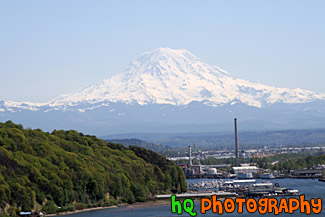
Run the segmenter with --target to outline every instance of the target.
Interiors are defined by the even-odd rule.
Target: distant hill
[[[92,136],[84,135],[74,130],[65,131],[61,130],[48,133],[41,130],[24,129],[22,125],[17,125],[10,121],[5,123],[0,123],[0,214],[15,215],[16,211],[22,210],[27,211],[32,209],[43,210],[49,213],[57,211],[57,206],[61,207],[60,211],[99,206],[111,205],[116,203],[125,202],[131,203],[137,201],[144,201],[158,193],[165,192],[183,192],[188,189],[183,171],[165,158],[152,151],[134,146],[128,148],[118,144],[109,143]]]
[[[241,131],[239,127],[239,143],[241,147],[250,147],[282,145],[325,145],[325,129],[313,129],[291,130],[263,131]],[[215,149],[227,147],[233,147],[234,141],[234,132],[222,132],[218,133],[209,132],[205,133],[156,133],[158,134],[150,133],[146,134],[142,133],[136,134],[122,134],[107,136],[108,137],[113,137],[122,139],[130,136],[141,139],[162,145],[173,147],[186,147],[190,145],[196,144],[197,147],[213,148]]]
[[[107,142],[116,143],[121,144],[126,147],[133,146],[141,147],[146,149],[151,150],[158,153],[163,153],[167,151],[171,150],[171,148],[170,146],[160,145],[143,141],[143,140],[133,138],[131,139],[122,139],[104,140]]]

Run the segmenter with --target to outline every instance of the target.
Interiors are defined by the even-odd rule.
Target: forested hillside
[[[19,210],[29,210],[34,209],[43,210],[49,213],[57,211],[59,206],[63,210],[69,210],[85,206],[97,206],[108,205],[120,202],[127,202],[144,201],[158,193],[167,192],[183,192],[187,190],[185,178],[181,169],[166,159],[148,150],[136,147],[127,148],[117,144],[105,142],[93,136],[84,135],[73,130],[67,131],[60,130],[49,133],[38,130],[26,129],[9,121],[5,123],[0,123],[0,215],[4,213],[14,215]]]
[[[163,145],[156,144],[143,141],[143,140],[132,138],[134,139],[122,139],[104,140],[108,142],[123,144],[122,145],[127,147],[132,146],[136,146],[140,147],[156,152],[160,154],[164,154],[167,151],[171,150],[171,147]]]

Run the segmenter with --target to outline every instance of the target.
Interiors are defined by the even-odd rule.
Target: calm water
[[[92,211],[82,213],[67,215],[73,217],[122,217],[152,217],[187,216],[191,216],[185,212],[183,215],[179,215],[171,213],[171,208],[170,204],[160,206],[144,208],[115,208],[102,210]],[[280,187],[286,187],[296,189],[298,189],[300,193],[305,195],[307,201],[311,198],[320,198],[325,199],[325,182],[319,182],[318,180],[300,179],[280,179],[278,180],[271,180],[272,182],[276,182],[280,184]],[[238,215],[236,212],[228,214],[229,213],[224,213],[222,216],[230,217],[231,216],[250,217],[263,216],[275,216],[274,214],[267,214],[263,215],[256,213],[252,214],[248,213],[244,209],[244,213]],[[293,217],[310,216],[325,216],[325,201],[323,201],[323,211],[319,214],[313,214],[308,215],[299,213],[298,209],[294,214],[280,214],[276,216],[287,216]],[[219,215],[211,212],[204,214],[199,213],[200,209],[200,205],[199,202],[195,204],[195,211],[199,214],[196,216],[204,216],[208,217],[213,216],[217,216]],[[192,180],[188,180],[187,179],[188,183],[197,182],[204,180],[205,179],[194,179]]]

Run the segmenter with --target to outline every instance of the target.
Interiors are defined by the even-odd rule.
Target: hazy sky
[[[154,0],[140,1],[136,0],[124,1],[75,0],[63,1],[17,1],[0,1],[0,100],[43,102],[48,101],[60,94],[69,92],[89,86],[124,70],[130,61],[142,53],[159,47],[182,48],[187,49],[201,59],[212,65],[216,65],[226,70],[233,76],[282,87],[309,89],[318,92],[325,92],[325,1],[274,0],[270,1],[226,0],[201,1]]]

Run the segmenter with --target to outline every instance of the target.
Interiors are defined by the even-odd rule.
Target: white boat
[[[260,178],[263,179],[273,179],[276,177],[272,174],[268,173],[265,173],[261,175]]]

